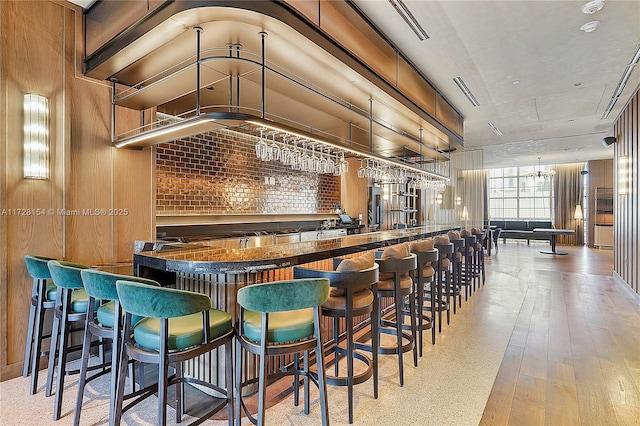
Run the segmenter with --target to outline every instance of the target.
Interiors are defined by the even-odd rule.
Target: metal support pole
[[[370,98],[369,101],[369,144],[370,152],[374,153],[373,152],[373,98]]]
[[[236,76],[236,112],[240,113],[240,73],[238,72]],[[236,58],[240,59],[240,52],[242,45],[240,44],[235,44],[236,54]]]
[[[228,108],[229,112],[232,112],[233,100],[233,77],[230,72],[229,77],[229,93]],[[229,52],[228,51],[230,59],[233,55],[233,44],[231,43],[227,43],[227,45]]]
[[[261,78],[262,82],[261,93],[261,118],[265,118],[265,103],[266,91],[265,93],[266,76],[265,72],[266,70],[265,59],[266,61],[265,54],[265,40],[268,35],[266,32],[259,32],[261,39],[261,51],[262,61]]]
[[[111,79],[112,85],[112,99],[111,122],[111,140],[114,144],[116,140],[116,85],[117,79],[113,78]]]
[[[420,154],[420,169],[423,169],[424,167],[423,148],[423,129],[421,126],[419,129]]]
[[[200,98],[201,76],[200,52],[201,44],[201,34],[204,30],[200,26],[195,26],[194,29],[197,33],[196,62],[196,109],[195,113],[198,117],[200,114]]]

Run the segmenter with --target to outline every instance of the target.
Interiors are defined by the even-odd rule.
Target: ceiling
[[[640,66],[636,66],[626,87],[607,119],[601,118],[624,72],[640,42],[640,2],[606,0],[602,9],[592,15],[582,14],[581,7],[588,1],[405,1],[406,5],[430,37],[421,42],[388,1],[353,0],[354,2],[439,89],[464,117],[465,148],[483,147],[485,167],[537,164],[540,156],[542,164],[555,164],[613,158],[613,147],[603,147],[602,137],[613,136],[613,122],[640,83]],[[458,76],[462,78],[480,105],[474,108],[452,79]],[[586,33],[579,29],[583,24],[594,20],[601,21],[595,32]],[[504,134],[498,137],[488,125],[490,121]]]
[[[483,148],[485,168],[498,167],[505,165],[534,165],[542,157],[541,164],[555,164],[612,158],[614,149],[602,146],[602,138],[613,134],[613,122],[640,83],[640,71],[634,70],[625,89],[608,117],[602,120],[603,113],[640,41],[640,2],[607,0],[601,10],[591,15],[582,14],[581,7],[587,1],[406,1],[406,5],[429,35],[428,40],[420,41],[387,0],[353,0],[361,10],[447,98],[464,117],[464,143],[466,149]],[[479,106],[474,107],[453,81],[453,77],[461,77],[478,101]],[[601,21],[599,27],[591,33],[580,32],[580,26],[591,20]],[[498,137],[488,125],[490,121],[504,134]],[[93,0],[78,0],[73,2],[87,8]]]

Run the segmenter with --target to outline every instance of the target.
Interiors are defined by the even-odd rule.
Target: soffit
[[[368,129],[369,99],[373,99],[373,115],[377,121],[391,127],[400,134],[405,133],[412,139],[418,139],[422,127],[424,141],[427,146],[448,151],[452,142],[448,136],[362,76],[289,26],[278,20],[255,12],[232,8],[206,7],[180,12],[137,40],[134,46],[124,49],[119,64],[123,68],[112,75],[123,85],[139,87],[150,86],[165,77],[167,73],[195,60],[196,44],[196,33],[192,28],[197,25],[203,28],[200,51],[202,57],[236,55],[236,50],[229,51],[225,45],[241,45],[240,55],[260,62],[261,30],[268,33],[265,43],[265,54],[267,65],[283,73],[287,78],[267,76],[266,113],[297,123],[297,127],[316,129],[344,138]],[[201,90],[201,104],[226,104],[229,98],[229,76],[240,72],[240,102],[259,109],[261,75],[259,67],[246,63],[239,68],[237,61],[216,60],[204,63],[202,87],[211,86],[214,90]],[[132,102],[127,106],[142,108],[159,104],[159,110],[174,114],[184,113],[195,108],[195,79],[186,75],[169,86],[184,85],[191,88],[178,96],[157,89],[155,95],[136,95],[141,102]],[[419,145],[401,136],[389,138],[374,137],[374,148],[390,155],[401,155],[406,147],[419,152]],[[169,32],[173,35],[159,44],[157,36]],[[308,89],[292,83],[290,78],[302,82]],[[145,41],[149,42],[145,51]],[[351,131],[348,123],[353,123]]]

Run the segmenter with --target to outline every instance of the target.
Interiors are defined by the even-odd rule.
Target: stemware
[[[265,152],[268,148],[267,142],[265,141],[264,136],[264,129],[260,129],[260,138],[258,142],[257,142],[255,146],[256,154],[257,158],[263,160],[263,156],[265,155]]]
[[[363,164],[363,159],[360,159],[360,166],[357,172],[357,174],[359,178],[363,178],[366,177],[366,169]]]

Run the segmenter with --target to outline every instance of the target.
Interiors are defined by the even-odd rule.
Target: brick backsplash
[[[331,213],[340,199],[340,178],[332,175],[322,175],[294,170],[277,162],[262,162],[255,157],[255,144],[258,138],[226,130],[220,130],[158,145],[156,149],[156,200],[157,214],[164,215],[204,214],[302,214]],[[275,178],[275,185],[265,184],[265,178]]]

